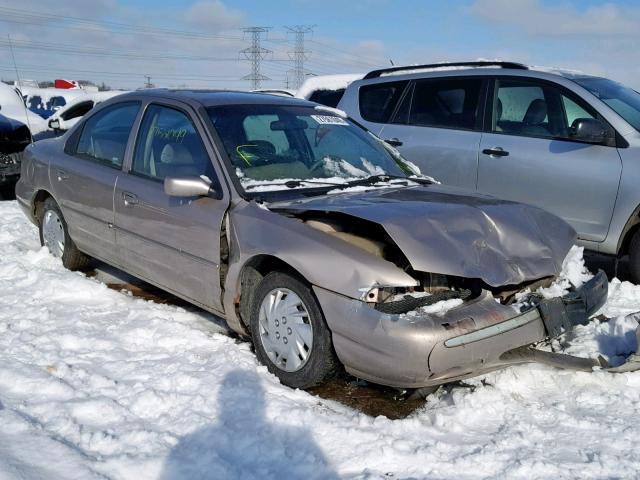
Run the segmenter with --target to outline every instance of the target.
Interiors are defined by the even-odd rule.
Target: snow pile
[[[335,402],[284,387],[257,362],[248,345],[228,337],[220,321],[201,312],[153,303],[108,289],[104,284],[63,269],[60,263],[39,247],[36,230],[21,214],[15,202],[0,203],[0,292],[0,479],[171,479],[182,478],[259,479],[292,478],[328,479],[517,478],[634,478],[639,470],[640,374],[576,373],[535,365],[514,367],[467,381],[471,387],[445,389],[430,397],[425,406],[404,420],[370,417]],[[609,355],[626,347],[633,324],[619,317],[608,323],[595,322],[579,329],[567,346],[594,354],[600,350]],[[640,309],[640,287],[614,281],[604,314],[621,315]]]
[[[327,75],[310,77],[304,82],[295,95],[298,98],[308,99],[312,93],[318,90],[325,90],[332,91],[344,89],[351,83],[354,81],[362,79],[363,74],[339,74],[335,75]]]
[[[541,288],[536,291],[546,298],[550,298],[562,296],[569,292],[570,287],[579,288],[584,283],[591,279],[593,276],[588,270],[585,265],[583,255],[584,247],[573,246],[568,253],[563,262],[561,273],[551,286],[547,288]]]

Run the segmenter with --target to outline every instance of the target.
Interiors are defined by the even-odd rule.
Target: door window
[[[460,129],[478,129],[480,100],[480,93],[482,89],[482,79],[459,79],[449,78],[435,80],[421,80],[416,82],[413,93],[409,115],[409,123],[418,126],[427,126]]]
[[[402,81],[400,82],[389,82],[363,86],[359,91],[359,106],[361,115],[364,120],[379,123],[387,123],[389,120],[408,82]]]
[[[162,181],[166,177],[195,177],[205,175],[213,182],[215,176],[210,158],[194,125],[189,117],[181,111],[173,108],[157,105],[150,105],[145,113],[137,140],[131,173],[158,181]]]
[[[577,119],[584,118],[599,118],[594,110],[579,98],[558,87],[545,83],[517,80],[499,80],[497,84],[496,94],[494,99],[492,131],[498,133],[545,138],[572,140],[572,127]]]
[[[76,155],[82,158],[104,164],[114,168],[121,169],[130,132],[140,108],[139,102],[128,102],[116,104],[103,110],[90,117],[84,124],[75,152]]]

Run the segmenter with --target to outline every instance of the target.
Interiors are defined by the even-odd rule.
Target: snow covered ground
[[[460,387],[434,395],[420,409],[404,420],[370,417],[338,403],[281,386],[255,359],[248,345],[227,336],[222,322],[204,313],[156,303],[115,291],[79,273],[68,272],[39,245],[36,230],[22,215],[14,202],[1,202],[0,211],[0,479],[178,479],[416,478],[635,478],[640,470],[640,374],[576,373],[535,365],[514,367],[469,381],[472,388]],[[615,357],[635,348],[635,321],[621,316],[640,310],[640,287],[614,281],[604,314],[619,318],[578,328],[567,349],[574,353]]]

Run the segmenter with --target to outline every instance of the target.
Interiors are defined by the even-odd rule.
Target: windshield
[[[590,77],[574,79],[577,83],[604,102],[626,121],[633,126],[636,130],[640,131],[640,94],[632,89],[613,81],[604,78]]]
[[[250,191],[282,190],[286,188],[316,188],[344,184],[350,181],[375,176],[406,177],[420,173],[416,166],[403,162],[370,133],[335,113],[317,108],[280,105],[234,105],[208,108],[208,112],[233,166],[233,171],[244,189]]]

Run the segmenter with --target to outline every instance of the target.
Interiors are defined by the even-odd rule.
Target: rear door
[[[219,180],[221,173],[212,161],[214,153],[210,150],[201,124],[188,108],[175,103],[159,104],[152,103],[147,106],[138,131],[131,164],[119,180],[115,195],[116,244],[124,257],[126,269],[168,290],[214,310],[221,311],[220,261],[221,227],[228,204],[228,193],[222,189]],[[218,194],[218,198],[204,197],[172,197],[165,194],[163,184],[165,177],[191,177],[207,175]]]
[[[64,153],[55,157],[50,164],[50,172],[53,195],[60,206],[67,223],[71,237],[81,250],[104,260],[116,261],[117,257],[115,247],[113,200],[115,184],[120,176],[132,127],[141,108],[140,102],[133,101],[117,103],[102,110],[91,116],[67,142]]]
[[[481,142],[477,190],[506,199],[536,205],[561,217],[573,226],[581,239],[598,242],[605,240],[616,199],[622,166],[612,130],[612,139],[604,146],[575,141],[571,137],[571,126],[577,118],[597,118],[606,123],[592,107],[567,89],[553,83],[518,77],[497,79],[492,94],[492,112],[488,127]]]
[[[479,146],[482,134],[484,87],[485,81],[481,78],[443,77],[437,78],[415,80],[405,94],[391,120],[380,132],[381,137],[394,143],[405,158],[419,166],[423,173],[432,176],[443,183],[471,190],[475,190]]]

